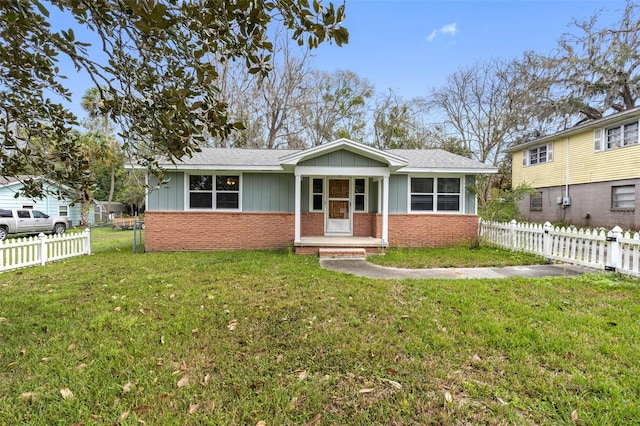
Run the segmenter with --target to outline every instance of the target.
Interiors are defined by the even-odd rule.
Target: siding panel
[[[612,150],[594,152],[594,131],[590,129],[569,138],[569,153],[567,157],[566,138],[554,140],[554,161],[545,164],[523,167],[522,162],[523,151],[513,152],[513,167],[512,172],[513,184],[517,185],[525,182],[536,188],[610,181],[622,179],[632,179],[638,176],[640,168],[640,145],[636,145]]]
[[[389,181],[389,213],[407,213],[408,181],[407,175],[391,175]]]
[[[386,164],[354,153],[346,150],[340,150],[309,159],[299,164],[301,166],[320,166],[343,167],[386,167]]]
[[[287,174],[265,173],[244,173],[243,176],[242,198],[243,202],[243,211],[252,212],[292,212],[294,209],[294,176]]]
[[[467,175],[465,178],[465,214],[475,214],[477,198],[476,196],[470,189],[475,186],[475,176],[471,175]]]
[[[148,204],[146,207],[147,210],[184,210],[185,176],[184,172],[166,172],[165,177],[169,181],[158,189],[151,190],[148,195]],[[157,181],[153,176],[149,176],[149,185],[153,188],[157,185]]]

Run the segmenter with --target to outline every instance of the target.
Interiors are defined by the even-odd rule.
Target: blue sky
[[[373,82],[378,92],[392,89],[406,98],[426,95],[430,88],[444,85],[448,76],[461,67],[470,66],[475,62],[493,58],[512,59],[529,50],[534,50],[539,53],[548,53],[555,47],[557,38],[571,29],[568,24],[575,18],[581,21],[591,17],[597,11],[602,10],[601,22],[616,23],[622,14],[626,2],[612,0],[604,1],[588,0],[574,1],[542,0],[535,1],[505,0],[484,1],[404,0],[387,1],[377,0],[347,0],[347,18],[345,23],[351,34],[349,45],[339,48],[335,46],[324,46],[317,52],[316,63],[318,68],[329,71],[339,68],[349,69]]]
[[[569,24],[573,18],[580,20],[588,19],[597,11],[602,11],[600,24],[618,22],[626,2],[617,0],[538,0],[534,1],[508,0],[477,1],[467,0],[347,0],[345,25],[350,31],[350,43],[342,47],[326,44],[315,51],[314,68],[332,72],[338,69],[348,69],[371,81],[379,93],[391,89],[406,99],[426,95],[431,88],[443,85],[448,75],[462,67],[493,58],[513,59],[529,49],[548,54],[554,47],[557,39],[570,29]],[[89,80],[62,63],[62,68],[69,78],[68,85],[74,96],[73,111],[80,116],[85,116],[79,105],[82,95],[91,84]],[[68,26],[59,15],[52,15],[54,27],[64,28]]]

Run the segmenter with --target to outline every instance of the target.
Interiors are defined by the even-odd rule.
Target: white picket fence
[[[566,263],[613,271],[634,276],[640,276],[640,233],[623,232],[617,225],[611,231],[588,229],[579,229],[572,227],[553,227],[548,221],[544,224],[524,223],[519,223],[514,220],[506,223],[479,221],[479,234],[482,240],[493,245],[516,251],[522,251],[537,254],[549,259]]]
[[[87,254],[91,254],[91,245],[90,230],[86,229],[81,233],[67,233],[59,235],[45,235],[41,233],[37,236],[33,237],[10,239],[0,242],[0,272],[35,265],[44,265],[48,262]]]

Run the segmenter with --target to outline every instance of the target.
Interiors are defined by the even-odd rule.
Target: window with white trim
[[[434,178],[411,178],[411,192],[410,196],[411,202],[411,211],[434,211]]]
[[[622,186],[613,186],[611,196],[612,201],[611,204],[611,208],[614,210],[634,210],[635,208],[636,197],[635,196],[635,185],[626,185]]]
[[[436,196],[437,200],[437,211],[460,211],[460,198],[461,184],[459,178],[437,178],[437,192]]]
[[[626,124],[611,128],[605,129],[606,141],[605,146],[607,150],[638,144],[638,122],[634,122],[632,123]]]
[[[238,175],[189,175],[189,209],[220,209],[235,210],[239,209],[239,186],[240,180]]]
[[[366,180],[362,178],[355,178],[354,181],[354,190],[355,206],[354,211],[359,212],[366,212]]]
[[[320,178],[311,178],[311,211],[322,211],[323,209],[324,179]]]
[[[442,178],[412,177],[410,184],[410,210],[416,212],[435,212],[439,211],[458,212],[461,210],[461,190],[462,186],[460,178]]]
[[[216,176],[216,209],[239,209],[239,176],[227,175],[220,176]]]
[[[65,217],[69,216],[68,215],[68,206],[66,205],[59,205],[58,210],[58,216]]]
[[[549,143],[544,145],[543,145],[532,148],[527,149],[523,151],[523,166],[531,166],[535,165],[548,163],[553,161],[553,143]]]

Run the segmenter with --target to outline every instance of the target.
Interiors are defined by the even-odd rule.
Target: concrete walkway
[[[564,276],[568,277],[596,271],[594,270],[577,266],[558,264],[522,266],[473,268],[440,268],[418,269],[406,269],[380,266],[372,264],[363,259],[343,259],[321,258],[320,265],[327,269],[364,277],[380,279],[400,279],[404,278],[425,279],[459,279],[524,277],[553,277]]]

